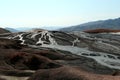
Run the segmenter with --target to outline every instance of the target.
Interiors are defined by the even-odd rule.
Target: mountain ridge
[[[3,29],[5,29],[12,32],[19,32],[19,30],[13,28],[7,27],[5,28]]]
[[[110,29],[120,29],[120,18],[115,18],[117,19],[112,19],[102,20],[89,22],[78,25],[68,27],[59,29],[61,31],[68,31],[66,32],[75,31],[81,31],[95,29],[99,29],[97,28],[101,29],[99,28]]]
[[[3,28],[0,28],[0,34],[5,33],[10,33],[10,31]]]

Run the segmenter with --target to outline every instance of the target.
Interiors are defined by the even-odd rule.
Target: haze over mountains
[[[117,19],[112,19],[104,20],[94,21],[82,24],[78,25],[71,26],[67,27],[63,26],[65,27],[61,26],[53,26],[39,27],[34,27],[36,26],[30,27],[17,27],[15,28],[7,27],[4,29],[11,31],[12,32],[16,32],[25,31],[33,29],[38,28],[49,30],[54,30],[63,31],[67,32],[66,31],[68,32],[73,31],[83,31],[95,29],[120,29],[120,18],[115,18]]]
[[[42,27],[38,27],[32,26],[34,27],[14,27],[16,28],[7,27],[3,28],[12,32],[17,32],[28,31],[34,29],[38,29],[41,28],[39,29],[52,30],[57,30],[65,27],[59,26],[54,26]]]
[[[60,31],[68,31],[66,32],[75,31],[82,31],[96,29],[102,29],[100,28],[105,29],[120,29],[120,18],[118,18],[114,19],[102,20],[98,21],[90,22],[78,25],[68,27],[60,29]]]

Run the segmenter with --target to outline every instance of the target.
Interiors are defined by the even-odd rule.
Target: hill
[[[1,28],[0,29],[0,34],[5,33],[9,33],[11,32],[5,29]]]
[[[109,33],[99,34],[91,34],[83,32],[77,31],[73,31],[75,32],[68,33],[57,31],[50,31],[39,29],[29,31],[25,32],[21,32],[5,34],[1,34],[0,37],[0,80],[97,80],[119,80],[120,78],[120,35],[113,34]]]
[[[94,29],[102,29],[100,28],[105,29],[120,29],[120,18],[117,18],[115,19],[102,20],[98,21],[90,22],[78,25],[72,26],[65,28],[61,28],[60,31],[68,31],[66,32],[75,31],[82,31]]]
[[[19,31],[13,28],[6,27],[5,29],[10,31],[13,32],[19,32]]]

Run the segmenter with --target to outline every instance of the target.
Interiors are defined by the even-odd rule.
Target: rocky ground
[[[107,34],[103,35],[109,37],[105,37],[105,39],[102,35],[104,34],[90,34],[82,32],[77,32],[65,33],[57,31],[46,31],[44,30],[40,31],[35,31],[27,32],[13,33],[1,34],[0,37],[0,80],[119,80],[120,78],[120,56],[119,51],[120,48],[118,36],[117,40],[113,38],[120,35],[113,36],[111,37],[109,36],[107,35],[116,35],[114,34]]]

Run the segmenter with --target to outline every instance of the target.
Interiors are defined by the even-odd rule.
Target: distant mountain
[[[0,29],[0,34],[5,33],[9,33],[11,32],[5,29],[1,28]]]
[[[18,27],[16,28],[15,29],[22,32],[23,31],[28,31],[34,28],[30,27]]]
[[[48,30],[57,30],[65,27],[61,26],[46,26],[44,27],[40,27],[40,28]]]
[[[6,27],[5,29],[10,31],[13,32],[18,32],[20,31],[13,28],[10,28]]]
[[[15,28],[16,30],[23,31],[28,31],[34,29],[39,29],[52,30],[57,30],[64,27],[60,26],[45,26],[41,27],[43,26],[39,27],[33,26],[31,27],[21,27]]]
[[[98,21],[90,22],[78,25],[75,26],[71,26],[66,28],[61,28],[60,31],[69,31],[67,32],[72,31],[82,31],[94,29],[102,29],[100,28],[105,29],[120,29],[120,18],[118,18],[114,19],[102,20]]]

